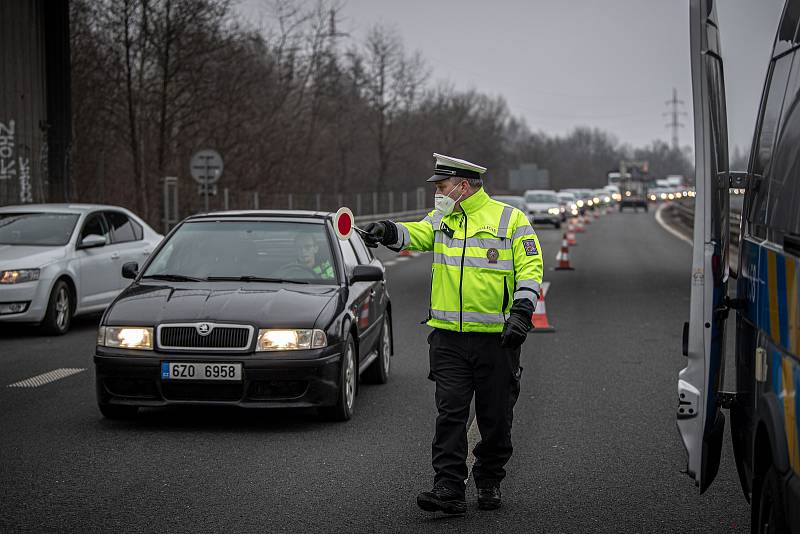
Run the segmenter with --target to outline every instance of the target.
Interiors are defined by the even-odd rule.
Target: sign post
[[[197,152],[192,156],[190,164],[190,171],[193,178],[200,186],[200,191],[204,196],[204,202],[205,212],[209,212],[209,194],[216,194],[216,183],[221,176],[224,168],[222,156],[216,151],[211,149],[205,149]]]

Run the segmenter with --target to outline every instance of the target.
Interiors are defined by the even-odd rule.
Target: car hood
[[[308,285],[310,286],[251,283],[246,284],[220,283],[210,287],[197,287],[195,283],[165,284],[134,283],[121,293],[108,309],[104,318],[104,325],[142,325],[153,326],[164,323],[189,322],[222,322],[252,324],[258,327],[281,328],[313,328],[322,310],[340,291],[339,286]]]
[[[42,246],[10,245],[0,244],[0,270],[11,269],[40,268],[54,261],[64,258],[66,254],[66,246]]]

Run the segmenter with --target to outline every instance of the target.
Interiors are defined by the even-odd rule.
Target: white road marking
[[[44,385],[82,372],[86,370],[85,368],[60,368],[32,377],[7,385],[8,388],[32,388],[39,387]]]
[[[411,256],[400,256],[395,259],[395,262],[407,261],[407,260],[411,259]]]
[[[691,246],[693,246],[693,240],[679,232],[667,224],[663,219],[662,212],[667,206],[667,204],[661,204],[657,209],[655,214],[655,218],[659,225],[667,231],[673,235],[677,237]]]
[[[387,260],[382,262],[385,267],[391,266],[395,264],[397,262],[394,260]]]

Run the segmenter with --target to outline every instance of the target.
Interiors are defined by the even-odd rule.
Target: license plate
[[[161,376],[162,380],[197,380],[220,381],[242,381],[242,363],[203,363],[181,362],[162,362],[161,367]]]

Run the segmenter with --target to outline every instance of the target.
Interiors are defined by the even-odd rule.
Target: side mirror
[[[94,234],[92,234],[85,237],[79,244],[77,248],[80,249],[95,248],[105,246],[107,243],[106,237]]]
[[[135,279],[138,274],[138,267],[139,269],[138,263],[134,262],[128,262],[122,265],[121,273],[122,277],[128,279]]]
[[[353,269],[352,275],[350,277],[350,283],[361,282],[369,282],[380,281],[384,279],[384,275],[383,271],[380,267],[372,265],[356,265]]]

